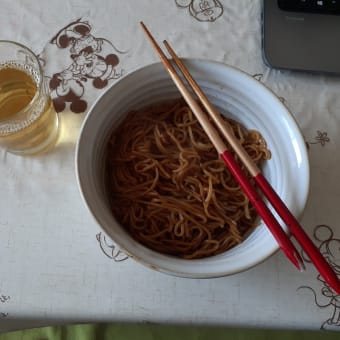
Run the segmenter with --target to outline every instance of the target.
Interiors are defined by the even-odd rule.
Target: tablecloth
[[[181,56],[216,60],[236,67],[248,73],[274,91],[293,114],[302,130],[309,152],[311,171],[311,183],[310,194],[302,222],[308,233],[334,267],[340,274],[340,232],[338,224],[340,187],[339,179],[340,155],[338,148],[340,141],[340,77],[274,70],[264,64],[261,49],[261,0],[124,0],[76,0],[54,1],[0,0],[0,39],[16,40],[28,46],[39,55],[61,123],[60,137],[55,148],[41,156],[26,158],[0,151],[0,329],[5,329],[57,323],[63,321],[127,321],[301,329],[340,329],[340,298],[332,293],[319,278],[313,266],[308,263],[305,273],[298,273],[280,252],[261,264],[245,272],[224,278],[197,280],[172,277],[144,267],[120,252],[94,221],[81,200],[75,177],[74,154],[80,127],[93,101],[110,86],[127,73],[157,60],[138,25],[142,19],[160,41],[166,38]]]

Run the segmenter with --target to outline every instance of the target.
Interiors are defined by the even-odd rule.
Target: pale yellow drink
[[[36,67],[33,63],[34,59],[29,62],[13,61],[0,62],[0,145],[6,148],[8,151],[19,154],[35,154],[43,151],[55,143],[58,135],[58,116],[53,107],[52,102],[46,87],[44,81],[40,66]]]

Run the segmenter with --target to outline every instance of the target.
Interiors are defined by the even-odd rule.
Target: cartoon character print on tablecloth
[[[332,290],[326,281],[319,275],[317,277],[317,281],[321,287],[316,289],[306,285],[298,287],[298,290],[308,290],[312,292],[316,305],[320,308],[330,308],[329,318],[322,323],[321,329],[327,329],[340,330],[340,296]],[[340,279],[340,239],[335,238],[333,231],[328,225],[318,225],[314,230],[314,238],[319,244],[319,249],[321,253],[332,267],[334,271]],[[302,255],[306,263],[311,263],[311,262],[302,251]]]
[[[8,303],[11,298],[10,296],[4,295],[0,295],[0,318],[7,318],[9,314],[8,312],[1,311],[1,305],[4,304]]]
[[[87,92],[91,92],[105,88],[109,83],[110,80],[119,78],[123,73],[117,70],[117,66],[120,61],[117,53],[122,53],[107,39],[95,37],[91,32],[92,28],[88,22],[78,19],[60,30],[51,40],[47,49],[50,49],[49,53],[55,55],[50,55],[48,59],[59,58],[58,63],[54,62],[60,68],[51,73],[51,69],[46,71],[50,76],[49,85],[54,106],[57,112],[62,112],[67,106],[73,113],[78,113],[85,112],[89,105],[87,97]],[[45,62],[47,58],[45,55],[43,58]]]
[[[125,253],[121,251],[117,245],[106,235],[102,232],[101,232],[96,235],[96,237],[98,242],[103,253],[109,258],[115,261],[116,262],[121,262],[126,260],[129,258]]]
[[[215,21],[222,16],[224,10],[222,5],[219,0],[175,0],[176,5],[180,8],[188,8],[191,16],[197,20],[203,22],[207,22],[205,21],[211,22]]]

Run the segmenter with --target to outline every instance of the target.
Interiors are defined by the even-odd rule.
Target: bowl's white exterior
[[[85,203],[99,225],[127,254],[153,269],[179,276],[197,278],[205,278],[223,276],[246,270],[267,258],[278,249],[278,245],[263,223],[250,234],[243,243],[225,253],[212,257],[196,260],[185,260],[157,253],[134,241],[129,235],[116,221],[111,213],[105,193],[104,172],[104,151],[109,136],[118,122],[123,118],[124,114],[132,109],[142,107],[152,102],[179,97],[179,94],[164,68],[159,62],[130,73],[116,83],[101,96],[91,108],[83,124],[76,151],[76,170],[79,187]],[[236,69],[217,62],[187,59],[185,64],[213,103],[225,114],[243,123],[247,128],[259,130],[266,140],[273,157],[265,165],[264,174],[295,216],[299,217],[303,211],[307,200],[309,189],[309,164],[305,142],[295,121],[281,101],[268,89],[252,77]]]

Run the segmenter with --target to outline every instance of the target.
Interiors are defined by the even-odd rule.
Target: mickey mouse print
[[[108,86],[111,80],[117,79],[122,76],[122,71],[119,67],[120,59],[118,55],[123,53],[116,48],[110,41],[104,38],[95,37],[92,33],[92,28],[89,22],[79,19],[64,27],[54,36],[44,50],[40,57],[44,66],[45,73],[49,78],[48,82],[54,106],[57,112],[61,112],[65,110],[69,110],[74,113],[81,113],[86,111],[91,101],[98,97],[98,91]]]
[[[212,22],[218,19],[223,13],[223,7],[220,1],[216,0],[175,0],[177,7],[182,8],[188,8],[190,15],[199,21],[204,22],[209,21],[207,22]]]

